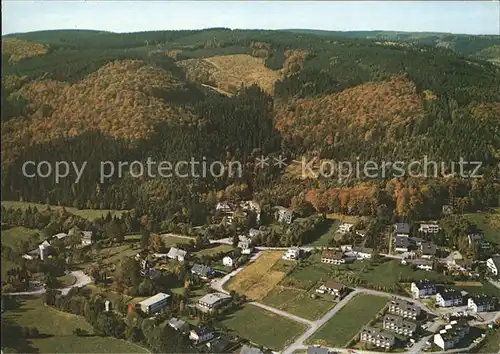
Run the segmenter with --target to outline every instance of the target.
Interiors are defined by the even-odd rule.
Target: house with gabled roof
[[[191,269],[191,273],[196,275],[205,280],[210,278],[214,276],[215,275],[215,271],[210,267],[205,265],[199,264],[194,264],[192,268]]]
[[[173,260],[178,260],[176,261],[182,262],[184,261],[187,255],[187,251],[173,247],[172,246],[167,254],[167,257]]]

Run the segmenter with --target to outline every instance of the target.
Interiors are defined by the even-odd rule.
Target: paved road
[[[237,274],[241,271],[246,267],[246,265],[244,266],[236,269],[219,279],[213,279],[211,282],[211,287],[215,290],[223,293],[228,294],[228,291],[224,290],[223,287],[226,282],[230,280],[230,278]],[[248,264],[252,263],[253,262],[262,254],[261,252],[257,252],[252,255],[250,259]]]
[[[295,350],[307,348],[303,343],[310,337],[323,325],[341,309],[356,295],[360,292],[357,290],[355,290],[349,294],[345,297],[337,304],[324,316],[319,320],[312,323],[309,328],[290,345],[282,351],[282,354],[292,354]]]
[[[255,302],[250,302],[250,304],[262,308],[266,310],[277,314],[295,321],[303,323],[309,326],[314,326],[316,323],[312,321],[308,320],[292,314],[275,308],[270,306],[265,305],[261,303]]]
[[[92,283],[92,279],[88,276],[82,271],[78,270],[79,271],[74,271],[69,274],[73,275],[76,279],[76,281],[72,286],[65,288],[59,289],[63,295],[67,294],[71,288],[78,287],[82,287],[91,283]],[[33,291],[23,292],[9,293],[9,295],[19,296],[24,295],[40,295],[46,292],[46,288],[42,288]]]

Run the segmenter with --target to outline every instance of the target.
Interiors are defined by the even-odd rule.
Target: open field
[[[334,306],[335,302],[333,301],[333,297],[326,295],[324,296],[325,300],[327,297],[331,299],[331,301],[311,298],[311,293],[296,289],[283,287],[278,285],[268,293],[268,295],[261,301],[265,304],[293,314],[300,317],[311,320],[316,320],[320,318]]]
[[[285,277],[286,273],[282,271],[272,269],[275,264],[279,261],[284,252],[282,251],[266,251],[253,263],[252,263],[232,278],[227,284],[227,289],[236,291],[237,293],[244,294],[249,298],[253,300],[259,300],[263,298]]]
[[[336,232],[340,224],[341,223],[337,220],[328,220],[323,227],[322,226],[320,230],[318,230],[318,235],[316,236],[314,241],[309,244],[306,245],[308,246],[327,246],[329,245],[329,241],[333,239]]]
[[[226,245],[222,244],[214,247],[205,248],[195,253],[196,256],[200,257],[206,255],[211,255],[216,254],[221,252],[225,253],[229,252],[233,250],[233,247],[230,245]]]
[[[38,240],[41,241],[43,240],[41,231],[37,229],[33,229],[22,227],[13,227],[6,230],[1,231],[1,241],[2,245],[5,245],[11,247],[15,247],[19,241],[28,241],[31,235],[38,233],[39,236]]]
[[[24,298],[19,308],[8,311],[1,316],[19,325],[32,326],[36,326],[42,335],[42,338],[30,339],[32,346],[36,347],[41,353],[148,353],[145,349],[126,341],[112,338],[95,336],[79,337],[73,334],[73,329],[80,328],[92,332],[91,326],[87,323],[83,317],[61,312],[52,308],[45,306],[40,298]]]
[[[309,290],[319,282],[329,280],[334,280],[346,284],[353,284],[355,279],[359,279],[365,282],[361,286],[371,287],[393,292],[401,290],[400,282],[410,278],[415,280],[422,279],[430,279],[438,282],[445,282],[447,277],[435,272],[429,272],[421,270],[414,271],[410,267],[402,265],[398,260],[391,260],[387,259],[379,264],[372,265],[369,260],[359,261],[346,265],[329,265],[320,263],[320,253],[316,253],[311,256],[308,263],[298,266],[284,279],[280,285],[306,290]]]
[[[485,281],[480,285],[482,286],[473,286],[455,285],[454,288],[465,291],[472,295],[478,295],[485,294],[490,296],[494,296],[498,298],[500,298],[500,289],[491,284],[487,281]]]
[[[61,209],[63,208],[67,211],[73,214],[92,220],[98,218],[102,216],[104,217],[110,212],[112,216],[120,217],[124,211],[114,210],[108,210],[104,209],[100,210],[94,209],[78,209],[71,207],[66,207],[49,205],[53,209]],[[48,206],[47,204],[33,203],[29,202],[11,201],[1,201],[1,205],[7,208],[11,207],[17,209],[21,209],[23,210],[29,207],[36,207],[40,211],[45,210]]]
[[[355,297],[350,301],[309,339],[307,343],[326,345],[333,347],[338,347],[345,346],[361,329],[365,325],[373,319],[377,314],[387,303],[387,298],[363,294]]]
[[[165,247],[169,248],[177,244],[187,244],[191,241],[190,239],[172,236],[163,237],[163,238],[165,245]]]
[[[247,54],[234,54],[232,55],[223,55],[206,58],[191,59],[179,61],[178,64],[185,68],[189,78],[214,87],[222,92],[232,94],[236,93],[242,86],[247,87],[256,84],[268,93],[272,94],[274,90],[274,83],[280,79],[280,72],[271,70],[264,65],[264,60]]]
[[[500,349],[500,329],[495,330],[497,331],[492,331],[488,333],[486,338],[477,352],[480,353],[487,353],[489,354],[494,353],[498,353]]]
[[[255,343],[277,351],[281,350],[284,346],[305,330],[305,326],[302,324],[283,317],[252,305],[246,305],[240,310],[232,314],[222,321],[223,325],[236,332],[242,337],[247,339]]]
[[[38,240],[42,241],[41,231],[37,229],[31,229],[23,227],[13,227],[6,230],[1,231],[1,244],[11,247],[15,247],[20,240],[27,241],[31,235],[39,233],[40,237],[39,236]],[[3,280],[6,277],[7,271],[15,267],[15,264],[8,260],[4,257],[2,257],[1,262],[1,276]]]
[[[496,208],[490,213],[486,213],[482,212],[474,213],[464,214],[464,217],[472,223],[476,224],[479,229],[481,229],[484,233],[485,240],[496,244],[500,244],[500,208]]]

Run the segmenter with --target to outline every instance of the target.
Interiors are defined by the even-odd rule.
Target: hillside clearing
[[[263,298],[285,277],[286,273],[282,271],[274,270],[272,268],[280,259],[283,254],[283,251],[269,251],[263,253],[256,261],[245,268],[231,279],[228,283],[227,288],[241,294],[245,294],[249,298],[253,300],[259,300]]]
[[[57,206],[38,203],[15,201],[1,201],[1,205],[7,208],[11,208],[24,210],[29,207],[33,208],[36,207],[39,211],[43,211],[49,207],[54,210],[65,210],[70,213],[87,219],[92,220],[102,217],[106,217],[109,212],[113,216],[120,217],[122,213],[127,211],[114,210],[102,209],[78,209],[73,207]]]

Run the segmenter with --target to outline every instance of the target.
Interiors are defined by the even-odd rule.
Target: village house
[[[247,345],[243,345],[240,350],[239,353],[240,354],[263,354],[263,352],[258,348],[252,347]]]
[[[397,235],[394,239],[394,244],[396,253],[397,252],[407,252],[411,243],[408,237],[408,236],[401,235]]]
[[[81,243],[82,247],[84,247],[92,245],[93,242],[92,237],[92,231],[81,231],[82,235],[82,239]]]
[[[289,248],[286,253],[282,256],[282,259],[287,260],[298,260],[300,257],[300,249],[297,247],[291,247],[293,248]]]
[[[214,339],[206,343],[206,347],[207,347],[210,353],[225,353],[227,348],[229,347],[231,343],[230,339],[226,336],[222,336]]]
[[[56,238],[60,240],[65,238],[69,235],[66,233],[59,233],[55,235],[54,234],[53,238]]]
[[[223,265],[229,267],[233,267],[235,262],[234,261],[232,257],[228,256],[227,256],[223,258]]]
[[[251,200],[247,201],[244,201],[240,203],[240,208],[244,210],[248,210],[254,212],[256,215],[256,221],[258,225],[260,222],[261,213],[261,209],[260,205],[256,202]]]
[[[487,260],[486,265],[490,273],[496,276],[498,276],[500,271],[500,255],[496,255],[494,256],[493,256]]]
[[[215,271],[210,267],[200,264],[194,264],[192,268],[191,269],[191,273],[196,275],[205,280],[209,279],[215,275]]]
[[[412,337],[418,328],[418,323],[411,321],[399,316],[389,314],[384,316],[383,321],[383,328],[390,331],[406,336]]]
[[[476,232],[471,232],[467,234],[469,246],[472,246],[477,243],[482,241],[484,237],[482,233]]]
[[[289,224],[292,222],[293,218],[293,211],[287,208],[280,206],[276,206],[275,209],[277,210],[276,214],[276,218],[278,222]]]
[[[346,289],[344,285],[331,280],[329,280],[324,284],[319,287],[316,291],[318,293],[324,294],[326,293],[339,297],[343,295],[345,293]]]
[[[351,262],[355,259],[352,257],[345,257],[344,253],[342,251],[325,249],[322,254],[321,261],[322,263],[338,265],[348,263],[346,262]]]
[[[400,316],[404,318],[417,319],[421,313],[421,309],[419,306],[412,302],[397,298],[393,298],[388,305],[388,312],[392,314]]]
[[[408,237],[410,233],[410,225],[407,223],[396,223],[394,227],[395,231],[395,235],[396,237],[400,236],[404,237]]]
[[[441,230],[440,229],[439,225],[435,224],[420,224],[418,231],[421,232],[428,234],[429,233],[433,233],[431,234],[437,233]]]
[[[169,326],[175,330],[180,332],[183,333],[187,333],[189,330],[189,324],[186,322],[180,319],[175,318],[171,318],[168,323]]]
[[[338,228],[338,232],[344,234],[352,231],[354,226],[353,224],[347,223],[342,223]]]
[[[372,327],[365,326],[362,330],[360,334],[360,341],[363,342],[370,343],[378,347],[389,349],[394,345],[395,341],[395,336],[392,334],[381,329]]]
[[[252,238],[259,236],[262,232],[261,230],[252,228],[248,231],[248,235],[250,239],[254,239]]]
[[[225,201],[217,203],[216,207],[216,211],[219,211],[225,213],[229,213],[233,211],[234,211],[235,207],[233,204],[227,201]]]
[[[455,347],[469,332],[470,328],[466,323],[458,325],[456,321],[453,321],[438,333],[434,335],[434,343],[439,347],[444,350],[450,349]]]
[[[431,271],[433,268],[433,261],[426,259],[409,259],[403,258],[400,263],[407,265],[414,266],[418,269],[424,270],[427,271]]]
[[[425,258],[430,259],[435,256],[435,255],[437,251],[437,247],[434,243],[430,242],[422,242],[420,245],[419,253],[420,252],[422,258]]]
[[[353,253],[356,258],[356,259],[360,260],[369,259],[371,258],[374,250],[372,248],[358,247],[353,247],[351,252]]]
[[[436,294],[436,287],[434,283],[429,280],[425,279],[426,280],[420,280],[416,282],[412,282],[411,285],[411,292],[414,298],[421,298],[430,296]]]
[[[197,344],[205,342],[214,338],[215,336],[214,331],[208,327],[206,326],[200,326],[196,328],[195,328],[190,331],[189,339],[193,341]]]
[[[185,250],[180,249],[173,247],[171,247],[167,255],[167,257],[173,260],[178,260],[176,261],[182,262],[185,260],[187,253]]]
[[[458,291],[445,289],[436,294],[436,304],[442,307],[462,306],[464,300],[463,295]]]
[[[231,301],[231,296],[223,293],[209,293],[198,300],[198,308],[203,311],[207,312],[223,306]]]
[[[159,293],[142,301],[135,305],[140,308],[142,312],[146,314],[151,315],[165,308],[168,304],[168,300],[171,295],[163,293]]]
[[[239,241],[237,247],[241,249],[241,253],[244,254],[251,254],[253,248],[251,245],[251,239],[245,236],[241,235],[239,237]]]
[[[458,251],[452,251],[445,259],[446,266],[449,270],[454,271],[459,271],[463,272],[467,271],[470,267],[469,265],[464,258],[462,254]]]
[[[478,296],[470,297],[468,300],[468,307],[473,313],[484,312],[494,311],[496,308],[498,302],[497,298],[488,296],[486,295],[480,295],[482,296]]]

